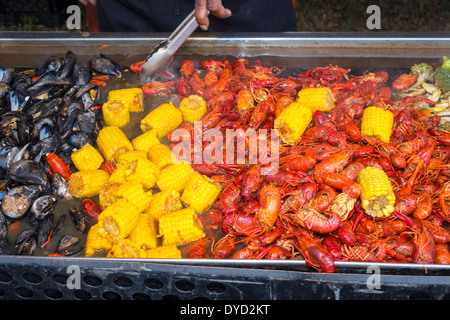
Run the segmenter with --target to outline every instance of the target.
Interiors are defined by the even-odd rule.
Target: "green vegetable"
[[[443,56],[441,60],[442,66],[444,68],[448,70],[450,70],[450,58],[447,56]]]
[[[447,69],[443,67],[439,67],[435,69],[435,75],[436,83],[441,89],[443,94],[444,93],[450,92],[450,69]]]
[[[433,67],[431,66],[427,63],[421,62],[423,63],[414,64],[411,68],[411,73],[414,74],[419,74],[419,76],[416,82],[420,84],[426,81],[429,81],[434,82],[434,76]]]

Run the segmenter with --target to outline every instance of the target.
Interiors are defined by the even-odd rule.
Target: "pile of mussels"
[[[103,54],[92,58],[86,63],[80,64],[74,52],[68,51],[64,57],[50,56],[38,68],[26,67],[0,67],[0,208],[0,254],[21,254],[34,255],[37,246],[43,248],[62,228],[66,220],[66,213],[55,222],[53,210],[60,199],[71,199],[66,179],[57,173],[51,174],[46,155],[53,153],[70,166],[71,162],[71,153],[88,142],[92,144],[100,128],[101,109],[95,107],[104,102],[100,88],[91,82],[92,76],[99,74],[116,77],[121,75],[122,70],[119,64]],[[56,254],[72,255],[81,251],[80,238],[74,235],[63,235],[56,247]],[[81,209],[73,208],[68,212],[79,232],[86,232],[88,223]],[[28,227],[21,232],[13,244],[8,239],[8,226],[19,220],[28,219]]]

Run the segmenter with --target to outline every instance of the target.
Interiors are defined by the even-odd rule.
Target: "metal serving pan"
[[[442,56],[450,54],[450,32],[428,33],[300,33],[194,34],[178,52],[169,72],[176,73],[181,60],[187,58],[198,62],[206,58],[225,58],[246,57],[252,61],[260,60],[264,66],[284,67],[293,71],[331,64],[354,70],[365,71],[385,70],[395,75],[406,70],[414,63],[425,61],[435,65]],[[289,279],[316,281],[317,275],[301,260],[278,261],[230,260],[178,260],[85,258],[81,257],[62,258],[11,256],[0,256],[0,297],[27,298],[27,293],[10,293],[11,284],[31,291],[46,281],[35,282],[24,276],[33,267],[42,267],[45,273],[54,278],[61,273],[61,269],[71,264],[81,266],[86,270],[95,270],[105,277],[110,271],[133,277],[140,277],[139,273],[154,272],[171,274],[164,286],[174,286],[173,276],[180,272],[183,279],[195,277],[196,284],[202,287],[198,282],[203,280],[214,281],[205,275],[216,272],[226,288],[232,281],[269,281],[270,292],[265,298],[274,298],[282,287],[276,284],[276,279],[284,280]],[[79,33],[53,32],[48,33],[0,32],[0,65],[13,66],[39,66],[49,55],[62,56],[70,49],[82,63],[100,52],[110,56],[124,66],[143,60],[151,49],[166,38],[166,34]],[[394,286],[413,285],[414,289],[426,287],[427,297],[440,298],[448,296],[450,265],[421,265],[388,263],[370,264],[355,262],[336,262],[336,274],[319,277],[323,282],[332,281],[331,287],[352,283],[351,274],[359,285],[364,286],[368,276],[366,271],[376,264],[382,274],[397,277]],[[255,298],[240,288],[236,298]],[[440,288],[445,288],[436,295],[430,294],[429,287]],[[174,290],[183,297],[192,297],[180,288]],[[234,295],[221,296],[210,290],[215,298],[230,298]],[[96,289],[93,298],[106,298]],[[74,296],[61,289],[63,298]],[[331,300],[336,298],[336,292],[332,290]],[[45,282],[46,289],[52,285]],[[46,278],[42,275],[35,274],[39,278]],[[124,82],[116,82],[117,87]],[[406,290],[409,298],[412,293]],[[166,294],[174,293],[168,289]],[[95,285],[87,284],[94,289]]]

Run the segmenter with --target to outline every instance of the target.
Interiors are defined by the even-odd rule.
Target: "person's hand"
[[[221,0],[195,0],[195,16],[198,23],[201,29],[206,31],[209,26],[208,11],[215,16],[219,18],[226,18],[231,16],[231,11],[223,6]]]
[[[86,6],[86,5],[90,4],[95,6],[96,4],[96,0],[79,0],[80,3]]]

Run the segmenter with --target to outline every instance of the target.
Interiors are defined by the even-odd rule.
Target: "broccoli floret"
[[[447,56],[443,56],[441,60],[442,65],[441,66],[446,69],[450,70],[450,58]]]
[[[435,69],[435,75],[436,83],[441,89],[443,94],[444,93],[450,92],[450,69],[448,69],[441,67],[439,67]]]
[[[411,73],[414,74],[419,74],[419,76],[416,82],[420,84],[426,81],[434,81],[434,76],[433,67],[428,64],[429,63],[422,63],[414,64],[411,68]]]

